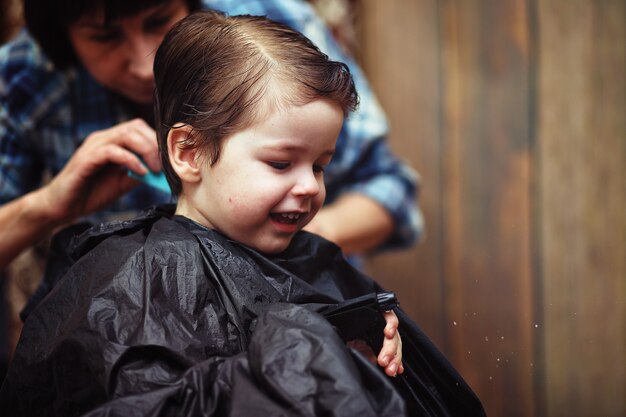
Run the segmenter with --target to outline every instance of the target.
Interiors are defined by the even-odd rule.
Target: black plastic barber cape
[[[72,240],[70,248],[62,244],[47,271],[35,308],[31,308],[12,362],[0,392],[0,415],[5,416],[349,416],[485,416],[479,400],[442,354],[400,308],[393,309],[399,317],[405,373],[392,379],[358,352],[346,347],[345,340],[357,337],[374,345],[382,340],[384,320],[377,304],[383,297],[394,298],[346,262],[337,246],[309,233],[298,233],[287,251],[275,256],[263,255],[183,217],[172,215],[172,206],[152,208],[132,221],[107,223],[89,229]]]

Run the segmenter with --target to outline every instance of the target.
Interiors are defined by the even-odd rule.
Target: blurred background
[[[335,34],[364,68],[390,119],[392,148],[420,173],[422,180],[420,203],[425,215],[427,233],[421,244],[408,251],[373,256],[368,262],[368,272],[397,294],[403,307],[432,339],[477,393],[490,417],[542,416],[557,417],[622,417],[626,415],[626,0],[311,0],[335,30]],[[11,37],[13,24],[19,21],[18,1],[7,0],[0,13],[0,41]]]
[[[392,130],[391,141],[396,153],[405,157],[422,176],[420,203],[425,215],[427,234],[422,243],[410,251],[373,257],[367,270],[385,286],[397,292],[401,304],[446,355],[480,397],[489,416],[626,417],[626,0],[321,0],[316,3],[335,21],[345,9],[343,21],[353,23],[354,31],[338,29],[361,63],[389,116]]]

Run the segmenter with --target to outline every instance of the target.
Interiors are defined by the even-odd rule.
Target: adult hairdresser
[[[56,228],[97,211],[96,219],[108,218],[110,214],[142,209],[151,204],[167,202],[170,196],[127,177],[127,170],[140,174],[160,170],[155,133],[152,126],[153,55],[168,29],[177,21],[198,8],[207,7],[233,14],[265,14],[304,33],[334,59],[349,63],[361,98],[360,108],[344,125],[333,161],[326,171],[327,204],[308,228],[341,245],[346,253],[362,253],[374,248],[407,246],[415,240],[421,230],[421,216],[414,202],[417,189],[417,179],[414,173],[390,154],[385,139],[387,132],[386,120],[360,69],[344,55],[310,5],[304,1],[176,0],[113,1],[25,0],[24,9],[28,31],[23,31],[11,42],[0,49],[0,254],[0,270],[23,250]],[[51,173],[53,179],[43,184],[42,177],[45,172]]]

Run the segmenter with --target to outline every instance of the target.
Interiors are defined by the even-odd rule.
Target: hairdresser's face
[[[275,111],[266,119],[225,139],[218,162],[212,166],[202,165],[202,178],[187,200],[182,206],[187,207],[185,215],[208,227],[215,228],[231,238],[265,253],[278,253],[286,249],[295,233],[302,229],[314,216],[323,204],[325,193],[323,173],[326,165],[330,162],[343,121],[343,112],[336,102],[319,99],[302,106],[291,106]]]
[[[178,21],[190,13],[184,0],[173,0],[143,11],[136,15],[116,20],[105,24],[105,17],[101,9],[83,16],[68,28],[69,38],[78,57],[84,66],[100,84],[138,104],[152,104],[154,88],[153,63],[155,53],[167,31]]]

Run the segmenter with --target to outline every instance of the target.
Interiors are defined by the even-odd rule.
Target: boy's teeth
[[[287,223],[294,223],[298,221],[301,216],[301,213],[275,213],[277,214],[272,214],[272,215],[276,220]]]

